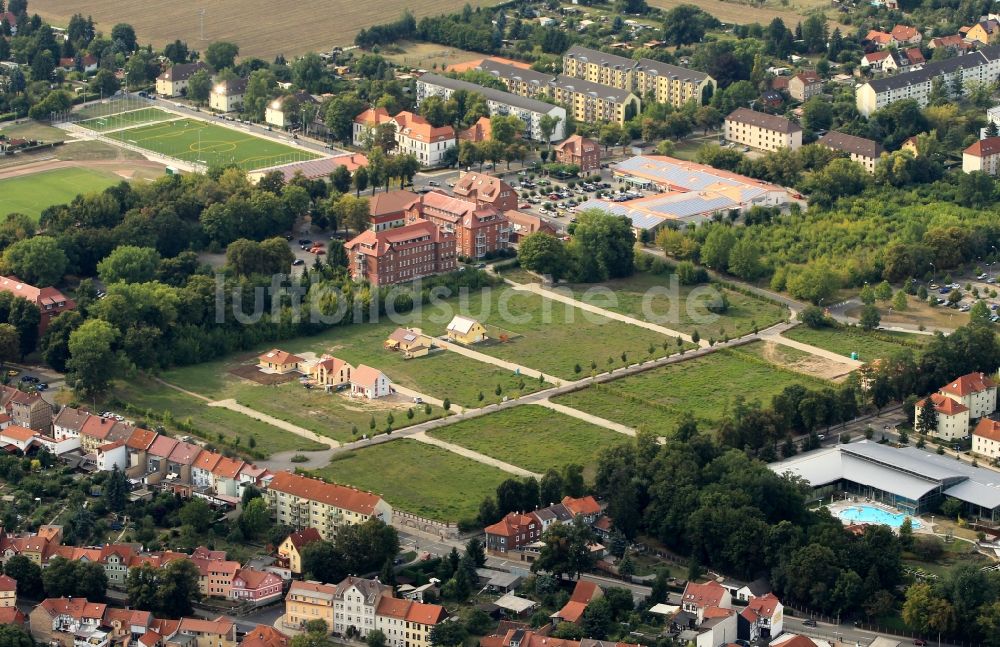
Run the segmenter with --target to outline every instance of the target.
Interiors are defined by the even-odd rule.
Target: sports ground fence
[[[133,112],[154,108],[170,114],[178,120],[200,121],[218,128],[226,128],[242,134],[247,137],[255,137],[264,141],[269,141],[245,130],[231,126],[228,122],[217,122],[171,111],[169,103],[132,95],[118,95],[76,108],[52,113],[50,120],[52,124],[70,130],[83,131],[87,136],[110,145],[133,151],[172,167],[188,171],[202,173],[206,172],[209,166],[235,164],[247,171],[276,167],[318,158],[313,152],[291,150],[277,155],[253,158],[252,163],[248,165],[246,160],[239,160],[234,156],[227,157],[207,147],[194,150],[179,144],[176,150],[155,150],[142,146],[137,142],[114,136],[115,132],[124,131],[170,120],[155,120],[148,122],[123,120],[121,127],[104,132],[87,124],[91,120],[120,116]],[[213,159],[190,159],[209,156]]]

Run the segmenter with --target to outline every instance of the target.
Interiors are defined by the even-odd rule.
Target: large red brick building
[[[369,205],[371,217],[371,228],[377,232],[404,225],[406,221],[406,213],[414,204],[419,202],[420,198],[417,194],[407,190],[400,189],[376,194],[369,198]]]
[[[559,163],[579,166],[581,175],[600,170],[600,149],[596,142],[578,135],[573,135],[554,147],[555,158]]]
[[[429,221],[417,221],[404,226],[377,232],[370,230],[364,231],[345,245],[350,261],[349,267],[352,278],[356,280],[366,280],[375,285],[384,285],[405,282],[424,277],[453,271],[456,267],[456,249],[454,233],[443,231]]]
[[[456,249],[459,256],[474,258],[481,258],[490,253],[505,249],[509,246],[510,226],[505,216],[493,207],[476,203],[435,191],[423,195],[419,203],[414,203],[407,211],[407,222],[415,222],[421,219],[431,222],[441,230],[455,235]]]
[[[453,188],[453,193],[457,196],[475,202],[478,207],[490,206],[502,213],[518,207],[518,197],[515,191],[510,185],[498,178],[487,174],[466,172],[457,182]]]
[[[62,312],[74,309],[76,305],[74,301],[66,297],[57,289],[53,287],[38,288],[23,282],[13,276],[2,276],[0,280],[0,290],[24,298],[37,306],[42,314],[39,325],[39,333],[44,333],[52,319]]]

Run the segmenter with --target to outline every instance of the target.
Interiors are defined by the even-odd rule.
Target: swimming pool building
[[[915,447],[895,448],[866,440],[816,450],[769,465],[778,475],[787,473],[801,478],[811,486],[817,499],[839,492],[846,492],[894,507],[911,515],[918,515],[935,511],[945,496],[961,500],[966,505],[966,514],[991,521],[1000,521],[1000,473]]]

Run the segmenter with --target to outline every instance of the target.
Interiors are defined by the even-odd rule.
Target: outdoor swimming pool
[[[861,504],[844,508],[836,513],[837,517],[843,521],[855,523],[887,525],[897,530],[909,515],[902,513],[893,513],[874,506]],[[920,521],[911,517],[912,528],[916,529],[921,527]]]

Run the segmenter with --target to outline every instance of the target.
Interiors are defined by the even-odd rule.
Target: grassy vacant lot
[[[673,275],[657,275],[642,273],[625,279],[608,282],[597,286],[577,285],[570,287],[578,299],[603,308],[655,323],[689,334],[697,330],[703,339],[738,336],[750,332],[755,324],[760,330],[784,319],[788,312],[781,306],[726,289],[714,284],[706,286],[680,286]],[[716,291],[724,293],[731,305],[724,315],[716,315],[708,311],[706,304],[715,298]]]
[[[101,132],[142,124],[165,121],[176,116],[157,108],[147,107],[111,115],[96,117],[79,122],[79,125],[89,129]]]
[[[890,355],[901,350],[909,348],[916,354],[920,354],[920,349],[933,339],[927,335],[913,334],[885,331],[877,331],[868,333],[856,328],[830,328],[814,329],[801,325],[782,333],[785,337],[849,357],[852,352],[859,352],[859,359],[866,362]]]
[[[291,352],[329,353],[356,366],[363,363],[380,369],[394,382],[428,395],[442,399],[449,398],[454,404],[473,407],[500,401],[502,397],[533,392],[543,386],[536,380],[515,376],[512,372],[449,352],[437,351],[426,357],[407,360],[400,354],[383,349],[383,341],[397,327],[393,322],[335,327],[315,337],[305,337],[280,343],[280,347]],[[234,366],[253,362],[257,354],[244,354],[219,361],[173,370],[163,376],[167,381],[214,399],[226,398],[239,380],[227,372]],[[408,321],[422,321],[411,315],[403,320]],[[498,383],[501,387],[501,395],[497,396],[495,392]],[[478,394],[483,392],[484,400],[479,402]],[[366,415],[364,422],[367,429],[368,419]],[[397,415],[397,429],[400,421]]]
[[[476,346],[474,350],[567,379],[579,377],[573,368],[579,363],[583,374],[590,373],[592,360],[602,372],[609,367],[607,360],[612,359],[611,367],[622,367],[621,353],[626,352],[628,364],[650,356],[650,346],[653,358],[676,352],[674,341],[655,332],[582,311],[576,307],[549,300],[533,293],[519,292],[509,288],[498,288],[470,298],[468,315],[485,322],[494,341]],[[442,334],[446,325],[425,328],[435,334]],[[501,333],[509,335],[509,342],[496,341]]]
[[[16,212],[22,213],[36,219],[44,209],[52,205],[68,203],[79,194],[100,191],[121,181],[121,178],[111,173],[85,168],[63,168],[0,180],[0,215]]]
[[[387,429],[390,414],[393,420],[391,427],[397,429],[443,416],[443,409],[432,407],[429,416],[422,405],[410,406],[399,401],[384,400],[373,402],[353,400],[342,394],[328,394],[320,389],[305,389],[297,381],[274,386],[256,384],[234,378],[229,394],[240,404],[340,441],[351,441],[363,434],[369,433],[371,420],[375,419],[377,431]],[[408,409],[413,409],[413,418],[408,417]],[[357,436],[353,435],[356,427]]]
[[[673,432],[685,412],[690,412],[701,421],[712,423],[720,419],[739,395],[747,401],[757,400],[766,405],[771,397],[790,385],[797,383],[816,388],[823,386],[826,382],[770,366],[747,352],[734,349],[719,351],[706,356],[664,367],[595,387],[591,387],[554,399],[559,403],[633,427],[660,432]]]
[[[395,20],[408,8],[418,20],[423,17],[461,9],[463,3],[452,0],[416,0],[366,3],[347,0],[302,0],[282,5],[278,11],[271,0],[234,0],[206,4],[200,0],[182,0],[157,6],[155,12],[143,0],[87,0],[86,5],[72,6],[61,0],[32,0],[30,10],[56,25],[65,27],[72,15],[79,11],[93,17],[99,30],[109,35],[114,24],[122,22],[132,24],[144,43],[150,40],[157,49],[177,39],[191,43],[229,41],[239,45],[241,57],[255,56],[271,61],[278,53],[290,57],[310,51],[329,51],[332,46],[352,45],[356,32],[362,28]],[[200,28],[200,9],[207,8],[204,18],[204,32]],[[472,1],[473,6],[493,3]]]
[[[201,162],[210,166],[217,165],[236,164],[247,171],[275,164],[314,159],[318,156],[305,150],[288,146],[233,129],[194,119],[182,119],[149,125],[145,125],[109,133],[108,137],[164,155],[191,162]]]
[[[313,473],[326,479],[379,493],[395,507],[423,516],[444,521],[456,521],[475,518],[479,505],[486,496],[493,495],[498,484],[511,476],[498,469],[476,462],[443,449],[408,439],[403,439],[352,452],[336,455],[329,466]]]
[[[387,59],[395,63],[405,66],[428,70],[437,69],[442,69],[450,65],[483,58],[483,54],[432,43],[404,41],[382,50],[380,54]]]
[[[245,447],[251,435],[256,439],[256,450],[269,454],[294,450],[312,451],[326,449],[323,445],[300,437],[239,413],[220,408],[210,407],[204,402],[141,376],[119,383],[113,391],[112,396],[136,409],[135,416],[143,414],[175,430],[179,428],[170,420],[184,422],[183,433],[191,433],[211,442],[218,442],[220,433],[226,440],[239,437],[241,445]],[[162,417],[168,411],[171,417],[164,421]]]
[[[753,355],[778,366],[800,373],[823,379],[835,381],[841,381],[850,373],[853,368],[851,364],[833,362],[826,358],[768,340],[740,347],[741,351]]]
[[[830,6],[820,0],[794,0],[783,6],[780,1],[772,0],[760,4],[747,2],[716,0],[651,0],[649,5],[668,10],[681,4],[693,4],[725,23],[734,24],[756,23],[767,24],[776,17],[782,18],[786,24],[803,21],[808,14],[817,9],[825,9]]]
[[[560,468],[570,462],[593,468],[600,453],[606,448],[627,440],[626,436],[537,405],[527,405],[468,420],[433,431],[430,435],[538,473],[543,473],[550,467]]]

